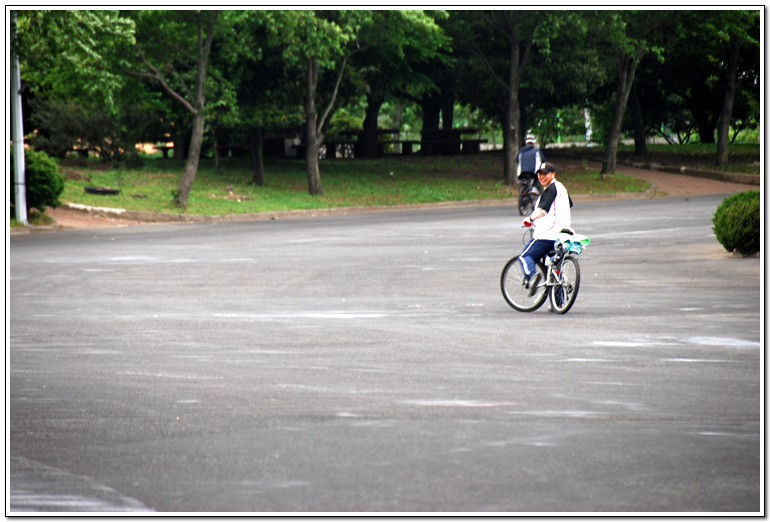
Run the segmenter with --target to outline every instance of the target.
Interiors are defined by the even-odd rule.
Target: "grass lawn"
[[[185,212],[191,214],[218,215],[299,209],[313,209],[337,207],[394,205],[469,200],[501,199],[513,197],[510,189],[502,181],[502,153],[485,153],[471,156],[437,157],[408,157],[392,156],[375,159],[321,160],[321,179],[324,195],[309,196],[304,160],[265,159],[265,186],[256,186],[251,183],[250,160],[226,159],[220,173],[215,169],[212,160],[202,160]],[[60,169],[67,179],[61,201],[96,206],[175,213],[184,212],[171,202],[184,168],[171,160],[148,156],[144,158],[145,166],[139,169],[117,169],[104,167],[97,163],[61,162]],[[620,173],[602,180],[599,172],[579,166],[559,168],[558,177],[568,188],[571,194],[593,194],[646,191],[650,186],[647,182]],[[94,195],[85,193],[85,186],[120,188],[119,195]]]

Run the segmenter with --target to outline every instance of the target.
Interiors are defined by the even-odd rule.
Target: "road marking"
[[[387,317],[387,314],[376,312],[360,312],[334,311],[332,312],[307,312],[285,313],[260,314],[246,313],[216,313],[213,317],[228,318],[259,319],[287,319],[300,318],[323,319],[366,319]]]
[[[24,458],[11,456],[10,460],[9,481],[10,503],[9,511],[13,513],[33,512],[50,514],[54,512],[149,512],[153,510],[138,500],[125,496],[114,490],[87,477],[77,475]]]
[[[733,338],[715,337],[689,337],[684,339],[685,342],[705,346],[721,346],[739,348],[760,348],[760,341],[751,341]]]
[[[663,358],[658,361],[667,362],[674,362],[697,363],[723,363],[736,362],[734,361],[715,359],[705,359],[683,358]]]
[[[511,406],[518,406],[520,403],[512,402],[492,402],[468,400],[409,400],[402,403],[423,406],[454,407],[488,407]]]

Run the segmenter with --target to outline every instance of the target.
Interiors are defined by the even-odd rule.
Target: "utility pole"
[[[20,72],[18,55],[12,47],[11,66],[11,93],[10,91],[12,114],[12,136],[14,151],[14,172],[15,208],[16,220],[27,226],[27,215],[25,169],[25,158],[22,113]],[[17,16],[16,11],[11,11],[11,21],[14,36],[16,31],[16,24]]]

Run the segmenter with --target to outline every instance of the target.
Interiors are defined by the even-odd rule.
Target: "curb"
[[[224,223],[277,220],[308,217],[334,216],[365,213],[413,211],[456,208],[507,206],[516,206],[516,200],[512,198],[490,200],[458,201],[388,206],[375,206],[341,207],[300,210],[270,211],[247,214],[216,215],[212,216],[188,214],[175,214],[145,211],[135,211],[117,208],[90,206],[72,203],[63,203],[61,207],[74,211],[100,217],[129,220],[144,223]],[[636,193],[590,194],[579,194],[571,196],[573,201],[584,202],[646,199],[656,197],[658,187],[654,185],[645,192]],[[56,225],[36,226],[32,225],[10,229],[10,235],[25,234],[35,232],[54,231],[66,228]]]
[[[299,210],[271,211],[253,213],[218,215],[171,214],[147,211],[139,211],[102,207],[90,207],[85,205],[66,203],[61,206],[69,209],[97,216],[124,219],[145,222],[167,222],[214,223],[248,221],[261,221],[285,219],[301,217],[315,217],[380,212],[413,211],[452,208],[465,208],[485,206],[501,206],[516,205],[516,199],[511,198],[504,199],[438,202],[385,206],[369,206],[339,207]],[[655,197],[658,188],[653,185],[649,190],[640,193],[584,194],[572,195],[573,201],[602,201],[644,199]]]
[[[62,207],[72,210],[98,216],[138,221],[150,223],[213,223],[247,221],[263,221],[285,219],[301,217],[314,217],[363,213],[451,208],[479,206],[500,206],[512,204],[513,199],[429,203],[407,205],[342,207],[276,211],[268,211],[253,213],[218,215],[175,214],[146,211],[133,211],[124,209],[101,207],[91,207],[84,205],[65,203]]]

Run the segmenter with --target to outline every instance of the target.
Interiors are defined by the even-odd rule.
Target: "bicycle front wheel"
[[[525,285],[523,268],[518,255],[507,262],[502,272],[500,281],[502,293],[507,303],[513,308],[522,312],[530,312],[536,310],[544,303],[547,298],[545,268],[541,263],[537,263],[536,268],[536,272],[531,279],[532,284],[529,288]]]
[[[557,278],[556,284],[550,287],[549,296],[551,307],[551,311],[559,314],[563,314],[570,310],[577,296],[580,284],[580,268],[576,257],[572,256],[568,256],[563,259]]]

